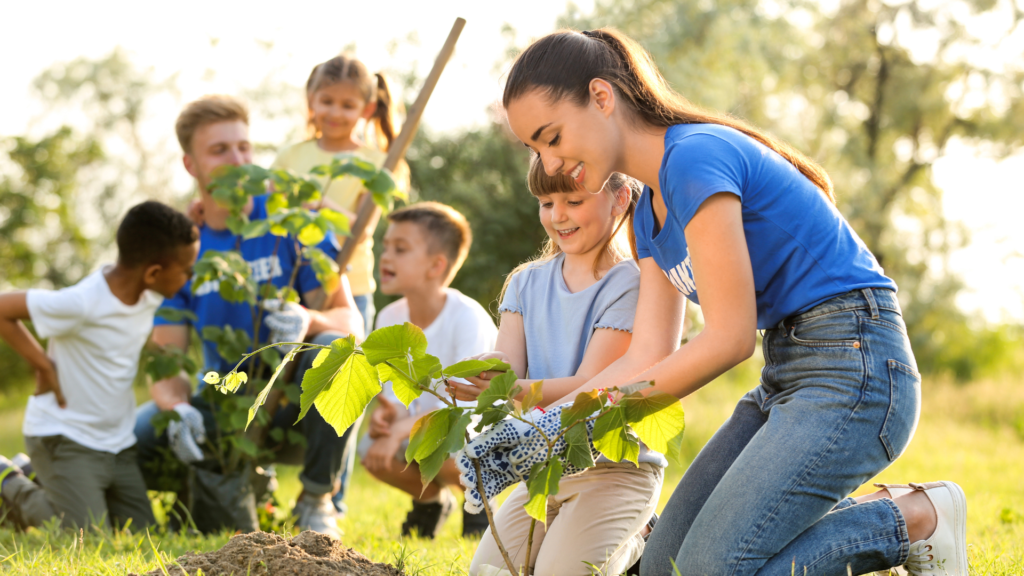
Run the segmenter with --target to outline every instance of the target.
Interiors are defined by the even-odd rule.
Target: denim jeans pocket
[[[879,437],[885,448],[890,461],[894,461],[904,452],[916,430],[920,414],[921,377],[913,368],[890,358],[888,365],[890,388],[890,404]]]
[[[843,311],[823,315],[797,322],[788,328],[788,336],[791,341],[801,346],[810,347],[845,347],[858,348],[860,344],[860,339],[858,317],[854,311]]]

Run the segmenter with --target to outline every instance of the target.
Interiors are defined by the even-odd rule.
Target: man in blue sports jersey
[[[177,119],[176,129],[186,169],[197,180],[204,223],[200,229],[200,258],[206,250],[239,250],[252,269],[256,282],[269,282],[279,287],[287,285],[300,261],[292,241],[284,241],[270,234],[245,240],[227,230],[228,210],[218,204],[207,190],[214,170],[219,166],[251,163],[251,145],[248,139],[248,116],[246,107],[233,97],[209,95],[187,105]],[[338,537],[337,515],[329,497],[354,446],[349,440],[358,423],[340,437],[314,408],[296,425],[297,405],[279,409],[271,426],[293,427],[305,437],[304,467],[299,477],[304,487],[296,505],[297,526]],[[152,402],[139,408],[135,432],[139,440],[139,458],[143,463],[158,457],[157,445],[168,445],[177,458],[188,464],[205,458],[199,446],[213,434],[213,421],[208,404],[198,395],[192,395],[191,383],[183,374],[156,382],[151,388]],[[326,295],[309,265],[298,268],[295,285],[304,306],[288,305],[282,311],[266,313],[260,329],[260,341],[300,341],[309,334],[314,342],[323,345],[352,333],[361,339],[363,322],[344,276],[341,289]],[[187,285],[163,306],[193,312],[197,318],[193,325],[200,334],[205,326],[243,328],[253,337],[253,319],[248,305],[225,302],[213,282],[198,286]],[[156,344],[186,350],[189,340],[188,325],[156,319],[152,339]],[[218,353],[215,343],[203,340],[204,373],[212,370],[224,374],[233,368]],[[149,420],[160,410],[174,410],[182,419],[171,422],[166,435],[156,436]],[[266,196],[251,198],[245,212],[253,219],[266,216]],[[311,365],[314,354],[306,354],[298,360],[297,382]],[[339,248],[333,234],[319,247],[334,258]]]

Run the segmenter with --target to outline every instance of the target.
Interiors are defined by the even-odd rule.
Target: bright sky
[[[312,66],[354,43],[358,57],[374,70],[382,68],[408,69],[414,61],[425,76],[456,17],[468,20],[457,49],[424,113],[424,124],[436,130],[449,130],[486,123],[489,108],[500,97],[501,83],[494,64],[502,59],[507,45],[501,26],[509,22],[524,39],[549,32],[567,4],[562,0],[520,0],[500,3],[481,0],[350,2],[311,0],[295,4],[259,1],[245,3],[181,0],[140,11],[144,3],[115,0],[63,1],[6,3],[0,30],[3,88],[0,95],[0,136],[36,133],[48,127],[40,120],[44,110],[31,91],[31,80],[50,65],[83,56],[98,59],[120,45],[139,66],[151,66],[157,79],[176,75],[183,102],[211,92],[237,93],[255,87],[274,69],[287,82],[302,86]],[[975,157],[970,148],[957,147],[952,156],[935,165],[936,178],[945,193],[945,213],[973,230],[972,245],[954,256],[954,267],[964,275],[970,288],[960,303],[967,309],[980,311],[989,320],[1013,319],[1024,322],[1024,227],[1018,222],[1024,212],[1021,178],[1024,173],[1024,155],[1000,162]],[[261,126],[254,122],[253,137],[255,141],[278,142],[287,128],[281,124]],[[176,107],[151,119],[149,130],[170,138]],[[405,41],[412,32],[421,47],[417,50],[405,45],[392,57],[387,49],[391,40]],[[187,177],[181,169],[174,186],[187,187]],[[592,0],[575,1],[584,12],[592,8]]]

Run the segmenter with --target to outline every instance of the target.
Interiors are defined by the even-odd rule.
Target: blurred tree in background
[[[835,183],[840,208],[898,284],[911,339],[923,372],[952,374],[963,381],[1021,367],[1024,338],[1018,325],[990,326],[964,313],[954,303],[964,284],[947,266],[950,253],[968,241],[965,231],[945,219],[931,167],[957,142],[1001,158],[1014,152],[1024,143],[1024,70],[1020,59],[995,65],[979,56],[997,49],[1004,36],[979,35],[966,23],[980,15],[1002,20],[1011,31],[1024,15],[1005,0],[882,3],[875,0],[841,0],[828,4],[789,0],[599,0],[590,14],[571,7],[559,23],[581,29],[613,25],[642,42],[675,89],[696,103],[741,117],[787,141],[823,164]],[[175,77],[157,78],[151,69],[140,68],[120,49],[104,57],[56,64],[39,75],[34,86],[55,128],[41,138],[8,138],[0,152],[0,289],[38,285],[59,287],[78,281],[101,259],[113,255],[112,225],[130,205],[152,197],[183,207],[185,196],[169,187],[181,161],[171,124],[148,125],[156,109],[173,116],[181,106]],[[525,183],[528,155],[499,118],[490,125],[448,134],[421,129],[407,155],[416,197],[448,203],[465,214],[474,229],[474,247],[453,285],[492,311],[506,273],[537,252],[544,235]],[[304,90],[287,82],[280,66],[244,93],[252,104],[255,133],[263,123],[286,127],[287,138],[303,137]],[[409,98],[421,82],[412,73],[392,73]],[[18,363],[0,344],[0,371],[9,375]],[[266,164],[273,148],[286,142],[260,142],[258,162]],[[505,37],[519,47],[526,45],[507,27]],[[392,299],[377,293],[378,308]],[[0,380],[0,392],[14,379]]]
[[[981,55],[995,52],[1004,38],[981,37],[971,33],[965,21],[980,15],[1005,14],[1007,37],[1024,15],[1010,3],[992,0],[932,2],[914,0],[892,3],[869,0],[841,0],[827,13],[820,3],[784,0],[776,2],[752,0],[599,0],[592,15],[571,10],[559,23],[579,29],[614,26],[642,42],[674,88],[696,104],[733,114],[773,133],[819,161],[833,178],[839,207],[892,278],[897,281],[909,331],[922,371],[949,372],[964,380],[1009,366],[1019,354],[1020,332],[1009,327],[989,327],[968,317],[954,302],[964,283],[947,266],[951,251],[967,243],[966,231],[946,220],[931,169],[955,138],[1002,158],[1024,145],[1024,70],[1019,59],[999,66],[978,64]]]

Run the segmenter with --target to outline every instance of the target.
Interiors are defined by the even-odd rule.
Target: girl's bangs
[[[543,165],[538,156],[534,155],[531,159],[531,163],[528,175],[528,188],[532,195],[537,196],[543,196],[562,193],[569,193],[581,191],[582,189],[572,178],[565,174],[560,173],[550,176],[545,172]]]

